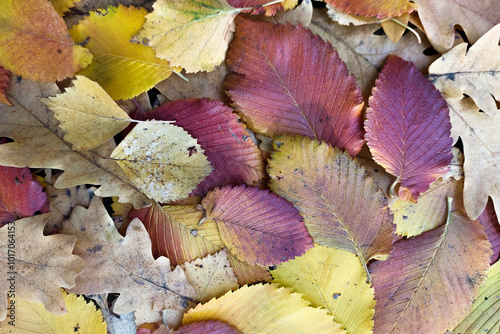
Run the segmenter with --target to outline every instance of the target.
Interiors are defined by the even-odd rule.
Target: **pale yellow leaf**
[[[134,182],[140,190],[150,198],[158,202],[163,203],[184,198],[212,171],[210,164],[196,140],[180,127],[162,122],[141,122],[127,135],[111,154],[111,158],[115,159],[123,170]]]
[[[316,245],[302,256],[280,265],[272,273],[274,279],[271,283],[277,283],[283,286],[290,287],[304,295],[304,299],[310,301],[312,306],[325,308],[348,333],[355,334],[372,332],[375,302],[373,288],[366,282],[367,278],[364,268],[358,257],[347,251]]]
[[[73,81],[73,87],[67,88],[65,93],[60,94],[55,97],[41,99],[43,103],[54,112],[54,115],[60,122],[59,126],[65,133],[63,138],[71,144],[75,150],[86,150],[94,148],[111,138],[125,128],[130,124],[130,118],[113,100],[100,85],[84,76],[76,76],[76,80]]]

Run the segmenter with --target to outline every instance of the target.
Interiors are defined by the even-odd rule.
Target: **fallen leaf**
[[[290,25],[284,26],[244,19],[237,19],[237,29],[228,54],[227,64],[234,73],[227,75],[226,84],[228,94],[235,104],[242,118],[253,131],[270,136],[282,134],[297,134],[310,137],[315,137],[347,151],[352,155],[356,155],[364,144],[361,112],[363,105],[362,98],[353,76],[349,76],[345,66],[334,49],[330,45],[300,26],[295,27]]]
[[[343,249],[358,255],[366,271],[367,262],[371,259],[386,259],[392,248],[393,232],[392,217],[387,206],[387,201],[369,173],[348,155],[326,144],[307,138],[284,136],[275,141],[275,150],[269,161],[268,172],[271,178],[269,189],[290,201],[300,211],[309,233],[316,243],[325,246]]]
[[[241,8],[246,8],[251,11],[251,14],[256,15],[265,13],[266,16],[274,16],[278,11],[289,10],[293,8],[298,4],[298,0],[288,0],[276,1],[277,3],[269,5],[267,4],[274,2],[269,0],[228,0],[228,2],[232,7]],[[251,6],[253,8],[247,8]]]
[[[374,263],[370,268],[377,302],[375,307],[374,326],[374,333],[416,333],[441,334],[447,330],[453,329],[466,314],[485,277],[485,272],[488,268],[491,252],[489,243],[482,227],[478,222],[470,220],[457,211],[450,214],[451,218],[447,223],[413,238],[400,240],[395,243],[394,248],[388,260]]]
[[[483,284],[479,290],[477,296],[469,313],[452,332],[459,333],[500,333],[500,307],[498,301],[500,298],[500,263],[495,263],[487,272],[487,277]]]
[[[328,10],[327,15],[334,21],[342,25],[348,26],[351,24],[355,26],[368,24],[375,23],[380,23],[389,19],[390,18],[385,18],[369,17],[361,15],[357,15],[349,14],[343,11],[338,9],[327,3],[326,7]]]
[[[100,310],[96,308],[94,304],[85,300],[83,296],[65,293],[63,289],[61,293],[67,309],[67,313],[63,315],[57,315],[47,311],[42,303],[32,302],[19,298],[11,299],[15,304],[14,326],[8,324],[9,318],[0,324],[0,332],[5,333],[12,333],[12,330],[19,334],[32,334],[37,333],[41,334],[50,333],[74,333],[97,334],[107,334],[107,324],[103,320],[102,314]]]
[[[42,187],[37,180],[33,178],[29,168],[17,168],[0,166],[0,227],[19,219],[34,216],[37,212],[44,213],[49,212],[47,198],[47,194],[43,191]]]
[[[77,3],[82,0],[49,0],[53,5],[58,14],[61,16],[66,12]]]
[[[473,44],[484,34],[494,26],[500,22],[500,13],[497,9],[498,2],[495,0],[471,1],[467,0],[444,0],[440,1],[426,0],[416,0],[414,1],[418,8],[419,17],[427,35],[432,45],[439,53],[443,53],[452,48],[455,40],[455,27],[458,25],[463,29],[469,42]]]
[[[93,12],[84,20],[72,28],[70,32],[76,43],[85,43],[85,47],[91,51],[94,56],[92,63],[77,74],[83,75],[100,84],[114,100],[130,99],[152,88],[159,82],[169,77],[172,73],[172,69],[167,61],[155,57],[155,51],[149,47],[130,42],[131,38],[138,33],[145,21],[146,12],[145,8],[125,7],[121,5],[117,7],[110,7]],[[178,67],[175,71],[181,71]]]
[[[183,309],[187,306],[187,301],[195,297],[195,291],[187,280],[183,270],[178,266],[171,272],[169,259],[162,257],[154,260],[151,251],[151,244],[147,233],[141,222],[137,219],[131,222],[127,230],[127,235],[123,238],[118,232],[102,203],[98,197],[94,197],[88,209],[79,206],[75,208],[69,220],[65,222],[62,233],[77,237],[74,252],[85,261],[85,270],[76,278],[76,285],[70,292],[80,294],[121,293],[113,307],[114,312],[121,314],[142,308],[149,310],[159,311],[166,308]]]
[[[10,106],[11,104],[8,100],[6,96],[6,91],[8,90],[9,86],[11,73],[7,70],[0,66],[0,103],[2,103],[6,104]]]
[[[202,202],[203,207],[206,211],[206,217],[208,221],[216,221],[222,241],[227,247],[239,260],[247,262],[251,265],[270,266],[285,262],[297,256],[302,255],[305,251],[313,246],[312,241],[308,234],[301,217],[296,209],[284,199],[266,190],[260,190],[256,188],[248,188],[244,186],[225,187],[209,192]]]
[[[401,38],[407,29],[409,18],[409,14],[407,13],[402,15],[386,21],[380,23],[381,27],[383,28],[386,35],[393,43],[397,43]]]
[[[231,30],[234,17],[244,9],[231,7],[225,0],[188,0],[179,2],[163,0],[159,0],[153,5],[154,11],[147,15],[143,28],[132,40],[153,47],[157,57],[168,60],[171,65],[183,67],[188,73],[202,71],[211,71],[224,60],[227,46],[232,36]]]
[[[238,122],[240,118],[219,101],[213,101],[206,99],[187,99],[165,104],[148,113],[147,117],[151,119],[170,121],[175,121],[176,125],[181,127],[197,140],[199,144],[203,149],[207,158],[215,169],[199,184],[193,192],[200,196],[205,196],[207,192],[217,187],[222,187],[228,185],[238,185],[242,184],[255,185],[265,177],[265,163],[259,150],[247,133],[244,124]],[[196,150],[192,150],[192,154],[196,154]]]
[[[60,94],[55,97],[43,98],[42,103],[52,110],[55,118],[59,120],[59,126],[65,133],[63,139],[71,143],[74,150],[85,150],[92,149],[107,141],[130,124],[130,118],[113,100],[103,89],[100,85],[84,76],[76,76],[76,80],[73,81],[73,86],[66,89],[65,93]]]
[[[31,302],[41,302],[49,312],[60,315],[66,313],[65,303],[60,291],[60,287],[70,288],[75,286],[75,279],[83,268],[83,262],[81,258],[71,254],[76,241],[74,237],[63,234],[47,236],[43,236],[43,230],[50,214],[48,213],[11,222],[0,229],[0,246],[5,250],[0,257],[0,279],[3,283],[0,287],[0,320],[6,320],[8,303],[7,296],[23,298]]]
[[[309,302],[301,298],[301,294],[291,292],[290,288],[281,288],[273,284],[260,284],[252,286],[245,286],[233,292],[229,292],[224,295],[205,304],[199,304],[184,315],[183,325],[194,322],[213,320],[225,322],[244,333],[286,333],[290,334],[301,333],[345,333],[338,323],[334,322],[332,317],[327,315],[325,310],[308,307]]]
[[[56,125],[57,120],[51,116],[51,112],[40,102],[39,97],[45,97],[55,96],[59,91],[54,84],[41,84],[28,81],[17,77],[11,84],[8,95],[13,106],[0,105],[0,137],[9,137],[15,141],[0,146],[0,165],[23,167],[28,166],[60,169],[65,171],[55,182],[54,186],[60,188],[72,187],[81,184],[102,185],[95,193],[103,197],[119,196],[122,202],[131,203],[138,208],[148,205],[149,201],[135,186],[131,180],[125,175],[116,162],[111,159],[99,158],[105,156],[109,156],[114,147],[114,143],[108,142],[91,152],[74,151],[69,144],[63,138],[63,133]]]
[[[129,177],[144,194],[155,201],[163,203],[184,198],[213,170],[204,154],[204,150],[200,147],[196,140],[180,127],[162,122],[142,122],[135,127],[120,143],[112,153],[110,157],[115,160]]]
[[[488,203],[484,211],[478,216],[477,220],[480,222],[484,229],[492,248],[493,252],[492,256],[490,258],[490,265],[496,263],[500,258],[500,227],[497,216],[494,209],[492,201],[488,201]]]
[[[303,298],[311,302],[311,306],[325,308],[346,331],[353,334],[366,333],[372,333],[375,302],[373,289],[367,281],[367,276],[362,264],[354,254],[343,250],[316,245],[302,256],[280,265],[272,273],[274,278],[272,282],[285,286],[293,288],[293,290],[303,294]]]
[[[354,15],[362,15],[368,17],[372,17],[383,18],[388,17],[390,18],[400,16],[405,13],[409,13],[416,10],[417,6],[413,3],[407,0],[385,0],[381,1],[377,0],[353,0],[348,2],[339,0],[325,0],[326,3],[339,10]]]
[[[289,23],[296,26],[300,23],[304,27],[308,27],[311,23],[313,12],[313,6],[311,0],[302,0],[300,5],[299,5],[292,10],[281,12],[276,13],[270,20],[269,22],[274,22],[278,24],[284,24]]]
[[[448,171],[452,156],[451,152],[452,142],[450,135],[451,124],[449,118],[447,105],[436,88],[422,75],[412,63],[407,62],[396,56],[389,57],[377,80],[370,99],[365,126],[367,144],[373,156],[374,160],[397,178],[396,182],[400,184],[398,195],[402,200],[416,202],[419,196],[427,190],[432,182]]]
[[[80,46],[75,44],[69,35],[65,23],[55,10],[52,4],[45,0],[28,0],[21,2],[14,0],[5,0],[0,3],[0,65],[17,75],[29,80],[51,82],[73,76],[75,72],[89,64],[92,58],[92,53]]]
[[[184,325],[178,328],[179,329],[173,333],[184,334],[202,334],[206,333],[215,334],[236,334],[241,333],[233,327],[226,323],[218,321],[201,321],[199,322],[195,322]],[[161,334],[159,333],[152,333],[155,334]],[[168,332],[164,333],[168,334]]]
[[[207,302],[213,298],[220,297],[228,291],[237,289],[239,287],[238,280],[233,271],[229,263],[226,248],[214,254],[181,265],[185,273],[188,280],[194,288],[196,292],[196,300],[202,303]]]
[[[234,272],[238,279],[238,284],[241,286],[248,284],[248,285],[259,282],[270,282],[272,279],[270,272],[264,267],[256,265],[250,265],[243,261],[238,260],[235,256],[229,254],[228,256],[230,264],[234,271]]]

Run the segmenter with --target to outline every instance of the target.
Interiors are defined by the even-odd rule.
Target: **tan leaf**
[[[80,206],[73,210],[70,220],[66,221],[62,233],[77,236],[74,253],[83,258],[85,262],[85,269],[76,280],[76,285],[70,292],[86,294],[117,293],[121,294],[116,301],[114,307],[114,313],[126,313],[142,308],[149,310],[159,311],[166,308],[183,309],[187,306],[187,301],[195,297],[195,291],[187,280],[182,268],[177,267],[171,272],[170,261],[163,256],[154,261],[151,251],[151,244],[148,234],[141,222],[137,219],[132,221],[127,230],[127,234],[124,238],[119,234],[101,201],[98,197],[94,197],[88,210]]]
[[[180,127],[163,122],[142,122],[133,128],[131,132],[120,142],[111,155],[142,192],[155,201],[163,203],[188,197],[189,193],[212,171],[210,164],[196,140]]]
[[[43,230],[50,214],[47,213],[9,223],[0,229],[0,246],[4,251],[0,256],[0,279],[2,283],[0,287],[0,320],[4,320],[7,316],[8,294],[14,295],[32,302],[41,302],[50,313],[61,314],[66,313],[65,303],[60,291],[60,287],[70,288],[75,286],[75,279],[84,267],[82,259],[71,253],[75,244],[75,237],[61,234],[48,236],[43,236]]]

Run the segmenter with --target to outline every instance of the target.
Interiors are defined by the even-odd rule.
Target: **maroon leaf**
[[[214,334],[237,334],[241,332],[227,323],[213,320],[211,321],[203,321],[195,322],[183,325],[176,331],[180,334],[203,334],[207,333]]]
[[[490,257],[490,266],[497,262],[500,258],[500,226],[494,208],[493,204],[490,199],[485,209],[477,219],[481,223],[485,230],[485,232],[491,245],[494,254]]]
[[[202,204],[206,211],[207,219],[217,223],[222,241],[232,253],[240,260],[253,265],[267,266],[274,265],[287,261],[303,254],[313,246],[312,240],[298,211],[286,200],[266,190],[260,190],[256,188],[248,188],[244,186],[226,187],[212,191],[203,199]]]
[[[253,21],[236,17],[236,34],[229,48],[227,64],[234,73],[228,75],[226,84],[230,98],[234,101],[243,119],[252,130],[270,136],[281,134],[295,134],[311,137],[316,137],[354,155],[358,153],[364,143],[361,111],[363,104],[361,94],[352,75],[348,75],[346,67],[332,46],[301,26],[279,25],[263,22]]]
[[[243,184],[254,185],[265,176],[265,164],[258,148],[249,137],[244,125],[238,122],[238,116],[220,102],[207,99],[185,99],[165,104],[147,114],[149,119],[176,121],[176,125],[181,126],[198,141],[215,170],[193,191],[196,195],[204,196],[208,191],[217,187]]]
[[[452,139],[450,135],[451,126],[447,106],[440,93],[418,70],[412,63],[395,56],[390,55],[376,82],[376,86],[369,101],[370,106],[367,111],[367,119],[365,123],[367,143],[375,161],[396,177],[400,184],[399,197],[408,201],[416,201],[420,194],[426,191],[431,183],[438,177],[447,172],[452,158],[451,150],[452,146]]]
[[[47,201],[47,197],[38,181],[34,180],[28,167],[22,168],[8,167],[0,166],[0,173],[1,177],[0,186],[0,228],[9,222],[24,218],[34,216],[37,211],[41,213],[49,212],[49,206]]]
[[[1,66],[0,67],[0,103],[4,103],[8,105],[12,105],[11,104],[8,100],[5,94],[8,89],[10,81],[11,72],[5,69]]]

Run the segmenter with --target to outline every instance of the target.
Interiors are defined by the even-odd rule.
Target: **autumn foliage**
[[[500,209],[500,108],[500,14],[492,1],[364,0],[343,1],[185,0],[129,1],[101,0],[6,0],[0,2],[0,282],[0,333],[191,333],[430,333],[500,333],[500,228],[495,210]]]

